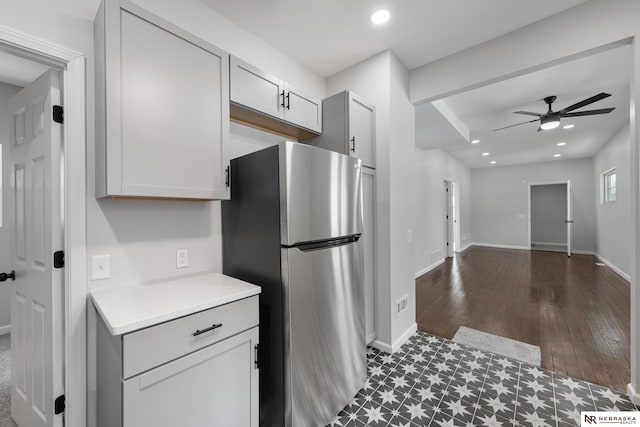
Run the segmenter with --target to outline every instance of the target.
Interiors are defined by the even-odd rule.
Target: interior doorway
[[[563,252],[570,256],[572,252],[572,227],[573,223],[572,212],[571,181],[543,183],[529,183],[529,219],[528,246],[532,250]]]
[[[0,412],[0,425],[26,427],[63,426],[63,414],[55,414],[55,399],[64,394],[64,308],[63,271],[55,260],[54,252],[64,249],[63,183],[64,163],[61,122],[54,115],[54,106],[62,108],[62,84],[60,71],[22,57],[2,52],[0,56],[0,137],[2,152],[1,199],[2,222],[0,226],[2,237],[0,267],[5,274],[1,276],[0,325],[0,371],[0,407],[8,409]]]

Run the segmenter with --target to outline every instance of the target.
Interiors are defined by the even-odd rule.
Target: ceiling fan
[[[606,98],[612,95],[603,92],[562,109],[554,112],[552,109],[552,103],[556,100],[556,96],[549,96],[544,98],[544,102],[548,105],[548,111],[545,113],[540,113],[525,111],[516,111],[515,114],[520,114],[533,116],[537,116],[538,118],[531,120],[500,128],[493,130],[497,131],[528,123],[540,121],[540,125],[537,131],[554,129],[559,126],[561,118],[605,114],[609,113],[616,108],[610,108],[573,112],[572,111]]]

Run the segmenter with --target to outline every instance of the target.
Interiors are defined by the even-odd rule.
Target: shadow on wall
[[[220,201],[208,202],[174,201],[160,200],[125,200],[99,199],[98,203],[106,221],[110,226],[118,242],[124,243],[145,242],[161,240],[179,240],[187,238],[200,238],[209,237],[221,234],[220,214]]]

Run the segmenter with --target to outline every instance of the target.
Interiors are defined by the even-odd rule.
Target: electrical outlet
[[[182,249],[177,249],[176,254],[176,268],[185,268],[189,266],[188,251],[188,249],[184,248]]]
[[[414,237],[414,233],[412,229],[407,229],[407,243],[413,243]]]
[[[92,256],[91,261],[91,280],[100,280],[110,278],[110,254],[100,255]]]

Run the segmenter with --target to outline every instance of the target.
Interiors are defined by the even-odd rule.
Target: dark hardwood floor
[[[541,347],[542,367],[612,388],[625,391],[630,378],[630,289],[628,283],[607,267],[596,267],[597,258],[587,255],[574,255],[570,258],[562,253],[471,247],[416,280],[417,307],[416,313],[419,330],[451,339],[461,325]]]

